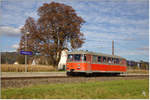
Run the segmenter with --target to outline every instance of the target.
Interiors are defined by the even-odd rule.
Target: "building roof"
[[[117,58],[126,59],[124,58],[116,55],[112,55],[101,53],[93,52],[89,51],[85,51],[81,50],[80,51],[76,51],[68,52],[68,54],[90,54],[94,55],[103,56],[110,57]]]

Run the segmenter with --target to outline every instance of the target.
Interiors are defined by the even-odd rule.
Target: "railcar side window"
[[[93,55],[92,62],[96,63],[97,61],[97,56],[95,55]]]
[[[106,57],[103,57],[103,63],[106,63]]]
[[[127,62],[123,59],[121,59],[120,62],[121,65],[125,65],[126,63]]]
[[[112,60],[109,56],[108,58],[108,62],[109,64],[112,63]]]
[[[119,64],[119,59],[118,58],[114,58],[114,64]]]
[[[86,61],[86,55],[84,53],[81,58],[82,58],[82,61]]]
[[[122,60],[121,58],[119,64],[121,64],[122,66],[123,62],[122,64]]]
[[[84,56],[83,61],[86,61],[86,55],[84,53],[83,58]]]
[[[126,65],[126,60],[123,60],[123,65]]]
[[[117,60],[116,59],[118,58],[114,58],[114,64],[117,64]]]
[[[112,58],[112,64],[114,64],[114,58]]]
[[[73,55],[71,54],[69,54],[67,60],[69,61],[73,61]]]
[[[81,59],[81,54],[75,54],[74,57],[74,61],[80,61]]]
[[[102,62],[101,59],[103,57],[99,56],[98,57],[98,62]]]
[[[116,64],[119,64],[120,62],[120,61],[117,57],[116,59]]]

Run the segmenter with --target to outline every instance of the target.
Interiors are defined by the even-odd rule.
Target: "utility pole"
[[[7,52],[7,51],[6,49],[5,56],[6,56],[5,60],[6,62],[4,63],[8,64]]]
[[[112,40],[112,55],[114,55],[114,40]]]
[[[1,66],[2,68],[1,63],[1,53],[2,51],[0,47],[0,73],[1,71]],[[1,97],[1,90],[0,92],[0,99]],[[1,79],[0,78],[0,83],[1,83]],[[1,78],[1,74],[0,76]],[[1,84],[0,85],[1,88]]]
[[[30,33],[28,32],[26,33],[25,34],[25,51],[27,51],[27,35]],[[25,72],[27,72],[27,55],[25,55]]]
[[[0,48],[0,73],[1,71],[1,52],[2,52]]]

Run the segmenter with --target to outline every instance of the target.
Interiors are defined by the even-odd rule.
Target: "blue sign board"
[[[20,51],[20,54],[25,55],[32,55],[33,54],[32,51]]]

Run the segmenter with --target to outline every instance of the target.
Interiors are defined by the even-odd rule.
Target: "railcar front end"
[[[70,75],[74,73],[84,73],[88,70],[87,67],[86,55],[84,54],[68,54],[67,64],[66,68],[68,76],[69,75]]]

